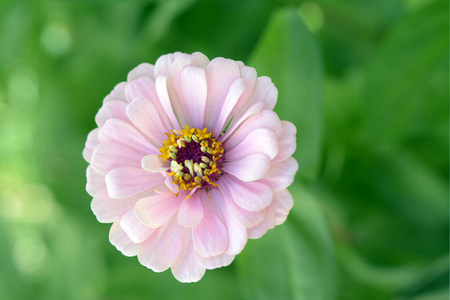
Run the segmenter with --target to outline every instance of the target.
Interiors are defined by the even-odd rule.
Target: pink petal
[[[171,67],[169,76],[168,76],[174,83],[178,88],[180,86],[181,76],[183,69],[189,66],[192,66],[193,59],[191,55],[183,53],[182,53],[176,57]]]
[[[232,216],[242,227],[246,228],[250,228],[255,226],[263,222],[266,217],[266,210],[264,209],[260,211],[255,212],[246,210],[237,205],[233,199],[226,199],[229,210]]]
[[[180,253],[185,229],[184,227],[178,224],[176,218],[172,218],[166,225],[158,229],[144,242],[140,244],[139,249],[138,258],[140,263],[156,272],[161,272],[173,265]]]
[[[102,142],[111,142],[124,145],[142,154],[142,155],[153,154],[160,155],[159,149],[151,143],[132,125],[128,123],[121,120],[115,119],[109,119],[104,125],[101,129],[99,133],[99,140]]]
[[[225,201],[230,214],[239,224],[245,228],[253,227],[261,223],[265,219],[267,211],[263,210],[256,212],[246,210],[236,204],[228,188],[223,182],[223,180],[218,182],[219,189]]]
[[[192,65],[198,67],[205,69],[210,62],[210,61],[207,56],[206,56],[200,52],[195,52],[191,54],[192,60]]]
[[[138,97],[133,100],[127,107],[126,112],[128,116],[135,126],[154,141],[154,145],[160,145],[166,139],[165,132],[169,132],[171,130],[164,126],[159,115],[158,111],[152,103],[148,99]]]
[[[231,218],[227,219],[227,230],[229,234],[229,240],[230,240],[226,253],[230,255],[236,255],[242,252],[246,244],[248,239],[247,228],[244,227],[238,223],[235,219],[231,217]]]
[[[205,112],[205,127],[211,129],[215,126],[218,115],[222,108],[222,106],[225,102],[225,99],[233,82],[239,78],[240,78],[240,70],[238,64],[233,60],[221,58],[215,58],[210,62],[206,68],[206,76],[208,89],[207,92],[208,93]],[[217,131],[213,133],[217,135]]]
[[[278,151],[278,140],[276,134],[272,131],[267,129],[261,128],[262,129],[257,129],[251,132],[244,138],[240,144],[233,148],[228,148],[228,145],[226,143],[226,160],[232,161],[241,159],[255,153],[262,153],[266,155],[271,159],[272,159],[277,155]]]
[[[278,94],[277,90],[271,81],[269,77],[262,77],[256,78],[256,72],[252,67],[243,66],[241,69],[242,77],[246,79],[247,85],[246,90],[239,100],[234,109],[232,113],[234,115],[235,119],[239,119],[247,113],[247,111],[257,104],[261,106],[261,110],[272,110],[275,105],[277,98]]]
[[[267,172],[269,168],[270,162],[269,158],[265,155],[260,153],[255,153],[241,159],[232,161],[226,161],[224,164],[222,169],[227,173],[231,174],[245,182],[257,180],[263,178]]]
[[[269,208],[266,208],[267,212],[267,216],[264,222],[252,228],[248,229],[248,238],[253,239],[257,239],[261,237],[270,229],[274,228],[276,223],[276,215],[274,211],[271,207],[267,207]]]
[[[126,103],[122,101],[115,100],[111,100],[103,104],[103,105],[100,109],[95,117],[96,122],[99,127],[103,126],[108,119],[119,119],[124,121],[129,122],[128,116],[127,116],[125,111],[126,109]]]
[[[125,94],[129,103],[130,103],[136,98],[144,98],[146,99],[156,106],[154,103],[158,103],[155,85],[154,80],[148,77],[141,77],[127,83],[127,85],[125,90]]]
[[[257,83],[258,78],[257,77],[257,73],[255,69],[254,68],[243,65],[240,64],[240,68],[241,76],[246,82],[247,83],[247,87],[245,92],[243,96],[239,101],[234,111],[235,112],[239,114],[241,112],[254,104],[251,100]]]
[[[207,87],[205,70],[201,68],[188,66],[188,67],[184,68],[181,74],[181,80],[180,93],[185,103],[187,111],[189,112],[191,121],[190,123],[192,127],[197,128],[203,128],[203,122],[205,110],[207,91]]]
[[[283,223],[286,219],[294,203],[292,196],[289,191],[286,189],[285,190],[277,191],[274,192],[274,198],[272,204],[272,206],[275,212],[276,216],[276,225],[279,225]]]
[[[199,196],[203,206],[204,216],[200,223],[193,229],[193,240],[195,248],[202,256],[207,257],[221,255],[228,249],[228,234],[224,225],[214,211],[209,200],[206,192],[200,192],[196,194]]]
[[[244,182],[232,176],[223,176],[221,180],[226,184],[231,194],[233,199],[238,205],[247,210],[252,211],[259,211],[263,209],[269,205],[272,201],[273,195],[272,191],[270,187],[264,184],[257,182]]]
[[[106,175],[110,171],[116,168],[124,166],[136,167],[139,168],[141,164],[141,160],[142,156],[138,153],[127,147],[119,144],[111,143],[102,143],[97,145],[92,155],[91,161],[91,165],[93,169],[97,172],[102,175]]]
[[[246,114],[249,109],[256,104],[255,100],[252,97],[257,81],[257,74],[255,69],[250,67],[241,66],[241,77],[245,82],[245,87],[244,91],[237,102],[234,106],[230,116],[234,116],[234,119],[232,123],[239,119]],[[265,105],[261,102],[261,108]]]
[[[171,269],[174,276],[178,281],[183,282],[196,282],[200,280],[203,276],[205,272],[205,268],[198,261],[194,253],[194,247],[192,239],[192,235],[190,231],[187,231],[184,236],[182,247],[179,256],[174,264],[173,264]]]
[[[215,125],[212,129],[216,136],[222,133],[225,128],[227,124],[227,120],[230,120],[231,118],[230,114],[233,109],[243,93],[245,92],[246,86],[245,80],[241,78],[233,82],[227,95],[225,101],[222,106],[222,109],[218,111],[218,114],[215,119]]]
[[[292,156],[296,149],[296,134],[297,130],[295,126],[291,123],[286,121],[282,121],[282,131],[279,138],[279,151],[277,155],[274,159],[274,162],[286,160],[288,157]]]
[[[182,86],[180,85],[181,79],[181,75],[185,68],[190,67],[195,67],[205,69],[208,63],[209,63],[209,59],[201,53],[197,52],[191,55],[182,53],[176,57],[172,65],[170,72],[170,76],[174,82],[177,87]]]
[[[155,155],[148,155],[143,158],[142,159],[141,164],[143,169],[148,171],[151,172],[165,172],[170,166],[168,162],[169,161],[163,162],[163,159]]]
[[[154,66],[148,63],[142,63],[129,72],[127,77],[127,81],[129,82],[137,79],[141,77],[148,77],[153,79],[155,78],[154,71]]]
[[[136,204],[134,211],[137,217],[147,226],[153,228],[158,228],[164,224],[173,216],[180,206],[182,199],[173,195],[169,193],[165,193],[152,197],[144,198],[139,200]]]
[[[161,174],[157,173],[151,173],[140,168],[126,167],[121,167],[113,170],[108,173],[105,178],[106,184],[109,194],[113,198],[125,198],[133,196],[158,185],[164,182],[164,178]]]
[[[178,121],[175,123],[184,128],[187,125],[191,124],[190,115],[185,104],[183,99],[180,94],[179,87],[179,83],[177,86],[173,79],[175,78],[169,77],[164,81],[166,82],[161,81],[162,84],[165,84],[167,95],[167,99],[169,99],[170,105]],[[163,85],[161,95],[159,95],[162,103],[167,106],[167,100],[165,100],[166,95],[164,93]],[[163,108],[166,110],[166,107]]]
[[[230,134],[231,134],[246,120],[253,115],[257,114],[263,111],[264,104],[262,103],[256,103],[250,107],[246,110],[244,114],[243,114],[238,119],[236,115],[231,122],[229,127],[225,134],[223,135],[221,140],[226,140]]]
[[[164,55],[158,58],[155,64],[155,70],[154,70],[156,78],[161,75],[167,76],[169,75],[174,61],[176,57],[177,57],[182,54],[180,52],[176,52],[176,53]]]
[[[185,69],[196,67],[203,69],[205,68],[209,61],[206,56],[198,52],[191,55],[181,54],[176,57],[174,61],[169,75],[166,82],[168,94],[170,98],[173,109],[182,127],[186,125],[193,125],[192,121],[197,122],[196,120],[191,120],[191,115],[187,104],[192,102],[187,102],[183,94],[187,90],[183,89],[183,83],[185,80],[182,75]],[[203,116],[203,112],[199,113]],[[203,99],[198,101],[203,102]],[[192,89],[193,92],[196,89]]]
[[[125,213],[134,206],[135,201],[130,201],[130,199],[116,199],[109,197],[108,193],[106,188],[104,188],[96,194],[93,199],[91,203],[91,208],[93,212],[96,216],[99,222],[105,223],[109,223],[114,222],[120,220]]]
[[[274,85],[269,77],[263,76],[258,78],[255,90],[254,91],[253,96],[251,101],[260,102],[264,103],[264,109],[273,110],[277,101],[278,94],[278,90]]]
[[[83,158],[88,162],[92,161],[91,160],[91,157],[95,147],[99,144],[99,140],[98,137],[99,133],[99,129],[97,128],[93,130],[88,134],[88,135],[84,150],[83,151]]]
[[[292,184],[295,175],[298,169],[298,163],[294,158],[290,157],[284,161],[272,163],[271,162],[269,170],[264,178],[259,181],[263,183],[269,185],[272,189],[277,190],[281,190],[285,189]]]
[[[276,212],[276,218],[275,225],[280,225],[284,223],[287,219],[288,215],[277,214]]]
[[[126,82],[120,82],[120,83],[116,85],[110,93],[104,98],[103,103],[105,103],[111,101],[119,101],[128,102],[126,101],[125,92],[125,88],[127,84]]]
[[[112,226],[110,230],[109,237],[109,239],[112,245],[113,245],[121,252],[126,256],[133,256],[137,255],[138,251],[138,244],[133,243],[131,240],[123,230],[120,225],[119,222],[115,222]]]
[[[167,176],[164,183],[168,190],[174,194],[180,193],[179,192],[178,185],[173,183],[173,181],[172,177]]]
[[[156,79],[156,88],[158,96],[165,113],[169,119],[173,129],[180,129],[180,126],[178,121],[175,115],[170,99],[167,84],[167,77],[165,76],[158,76]]]
[[[264,128],[273,131],[277,136],[282,133],[282,129],[281,122],[278,116],[275,112],[268,110],[264,110],[260,112],[251,116],[247,119],[235,130],[230,130],[226,132],[229,133],[224,141],[228,149],[232,149],[242,142],[245,138],[249,134],[257,129],[261,129]]]
[[[229,240],[228,247],[225,254],[234,255],[239,254],[243,249],[247,241],[247,229],[241,225],[231,216],[225,200],[220,192],[216,189],[210,192],[211,197],[213,200],[214,207],[216,211],[221,217],[222,220],[224,220],[228,234]]]
[[[201,202],[198,196],[194,194],[189,198],[185,198],[181,204],[179,208],[178,215],[178,222],[183,225],[187,227],[193,227],[197,226],[202,219],[204,215],[203,207]]]
[[[266,77],[260,77],[256,79],[256,73],[253,68],[244,67],[240,70],[248,83],[246,90],[239,100],[231,114],[234,117],[230,125],[229,131],[224,135],[223,140],[226,140],[229,134],[233,132],[238,126],[250,116],[263,110],[272,110],[275,104],[278,93],[270,78]]]
[[[210,270],[230,265],[234,259],[235,255],[224,254],[216,256],[209,257],[205,257],[201,256],[198,252],[195,252],[195,256],[198,262],[205,268]]]
[[[147,239],[155,230],[144,225],[137,217],[134,212],[133,207],[125,213],[120,221],[120,225],[125,232],[131,240],[135,243],[140,243]]]
[[[89,195],[93,196],[103,188],[106,186],[105,181],[105,177],[96,172],[91,166],[88,166],[87,170],[86,171],[87,182],[86,186],[86,190],[89,194]]]
[[[168,117],[163,113],[163,108],[157,94],[155,82],[154,80],[148,77],[142,77],[138,79],[133,81],[132,81],[127,84],[126,90],[125,90],[128,102],[132,102],[136,98],[144,98],[152,103],[156,110],[156,111],[160,112],[159,116],[164,127],[167,128],[171,127],[169,121]]]

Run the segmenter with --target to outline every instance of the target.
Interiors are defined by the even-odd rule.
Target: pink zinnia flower
[[[141,64],[129,73],[127,82],[119,83],[105,99],[95,119],[98,127],[89,133],[83,155],[90,164],[87,169],[87,191],[93,198],[91,207],[99,222],[113,223],[109,236],[111,243],[126,256],[138,256],[140,263],[156,272],[161,272],[169,268],[180,282],[200,281],[206,270],[229,265],[242,250],[249,238],[259,238],[276,225],[284,222],[293,204],[293,200],[287,188],[292,182],[298,167],[296,160],[291,157],[296,148],[296,127],[289,122],[280,120],[273,110],[277,100],[277,90],[268,77],[257,77],[256,71],[240,62],[222,58],[209,59],[201,53],[186,54],[176,53],[160,56],[155,65]]]

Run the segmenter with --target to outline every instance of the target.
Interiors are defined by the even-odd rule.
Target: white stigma
[[[185,160],[184,165],[185,163],[185,165],[189,170],[191,176],[194,176],[194,165],[192,160]]]
[[[177,140],[177,145],[178,143],[179,148],[185,147],[185,140],[182,138],[181,138]]]
[[[172,146],[169,146],[170,151],[174,153],[177,153],[178,151],[178,149],[171,145]]]
[[[176,162],[177,161],[172,160],[170,168],[174,173],[176,173],[180,172],[183,168],[183,166],[182,166]]]
[[[196,172],[197,176],[202,177],[203,177],[203,171],[200,165],[196,163],[194,165],[194,171]]]

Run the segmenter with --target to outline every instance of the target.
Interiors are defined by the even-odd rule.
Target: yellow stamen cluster
[[[219,165],[222,160],[224,150],[220,141],[216,141],[213,136],[212,132],[208,132],[207,128],[201,129],[191,128],[187,125],[185,129],[177,130],[172,130],[171,133],[166,133],[167,139],[159,150],[163,154],[159,155],[164,161],[171,160],[170,168],[167,175],[172,176],[173,183],[177,184],[180,190],[190,191],[197,188],[208,187],[217,187],[215,180],[220,176],[222,172]],[[199,160],[187,159],[183,160],[186,153],[187,149],[194,149],[197,153]],[[190,144],[194,142],[194,147]],[[189,146],[192,148],[187,148]]]

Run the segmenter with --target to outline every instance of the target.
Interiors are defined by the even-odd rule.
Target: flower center
[[[173,183],[178,185],[179,190],[191,191],[195,189],[207,189],[217,188],[216,182],[220,177],[222,173],[221,169],[224,158],[224,149],[222,143],[214,138],[212,132],[208,132],[207,127],[202,130],[195,128],[191,128],[187,125],[185,129],[177,130],[172,130],[171,133],[166,133],[167,139],[159,150],[162,154],[158,156],[162,158],[164,162],[170,159],[170,167],[167,171],[169,176],[172,176]]]

